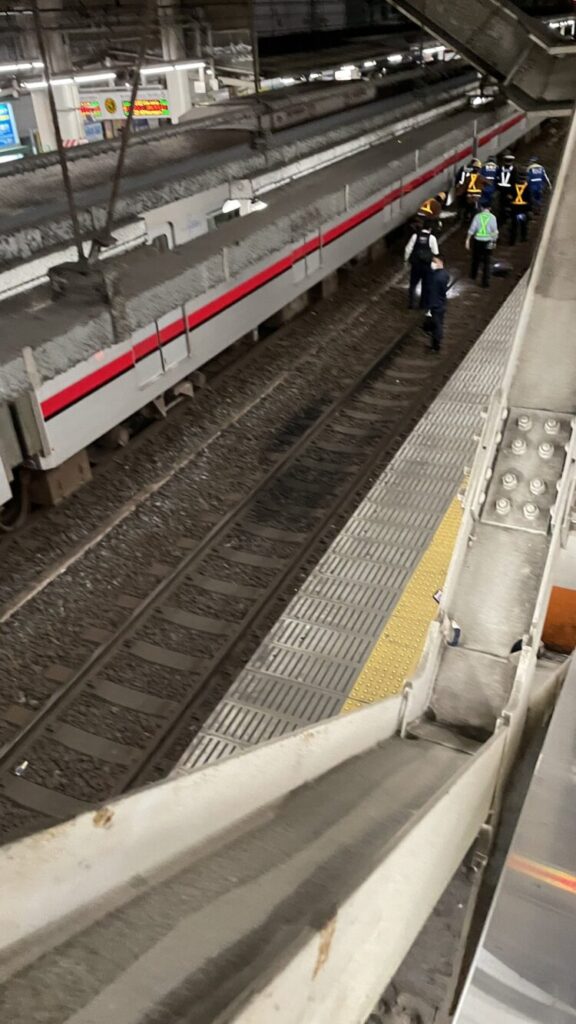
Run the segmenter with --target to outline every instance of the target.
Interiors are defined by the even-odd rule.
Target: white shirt
[[[407,262],[411,255],[417,240],[419,232],[414,232],[405,248],[404,260]],[[435,235],[432,232],[429,236],[429,246],[433,255],[439,255],[439,249],[437,239]]]

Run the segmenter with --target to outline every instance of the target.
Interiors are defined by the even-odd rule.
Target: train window
[[[221,211],[207,217],[208,231],[214,230],[222,224],[237,218],[241,215],[238,209],[237,209],[226,213]]]

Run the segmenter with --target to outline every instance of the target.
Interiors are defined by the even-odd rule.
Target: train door
[[[132,339],[132,347],[136,380],[138,388],[143,387],[160,376],[164,369],[159,337],[156,323],[134,332]]]

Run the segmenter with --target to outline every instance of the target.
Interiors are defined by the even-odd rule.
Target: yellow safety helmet
[[[476,168],[481,168],[482,166],[482,162],[479,158],[475,157],[471,160],[471,166],[478,167]]]
[[[443,202],[445,201],[447,197],[447,193],[442,191],[443,192],[439,192],[437,197],[439,201]]]

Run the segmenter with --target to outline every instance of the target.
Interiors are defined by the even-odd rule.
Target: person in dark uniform
[[[526,178],[528,185],[528,190],[531,207],[535,213],[539,213],[541,208],[545,192],[552,190],[552,185],[549,177],[545,169],[536,156],[534,156],[529,159]]]
[[[482,177],[485,183],[482,195],[482,199],[492,201],[496,190],[499,173],[499,167],[497,157],[493,156],[489,156],[481,171]]]
[[[509,244],[514,247],[519,236],[521,242],[525,242],[528,236],[528,232],[530,209],[529,186],[525,176],[519,173],[514,188],[514,196],[510,202],[510,221]]]
[[[450,277],[444,266],[444,260],[440,254],[433,257],[429,292],[430,302],[429,307],[431,315],[431,347],[433,351],[440,352],[444,331],[444,323],[447,301],[447,294],[450,282]]]
[[[503,157],[503,162],[500,167],[497,182],[497,189],[499,201],[498,212],[498,218],[500,226],[504,224],[509,215],[510,209],[510,203],[514,195],[515,191],[514,187],[517,181],[517,173],[515,165],[515,158],[513,154],[508,153]]]
[[[429,224],[423,223],[412,235],[405,249],[404,261],[410,263],[409,308],[414,308],[415,296],[417,286],[421,283],[421,293],[420,308],[429,309],[429,287],[431,272],[431,265],[433,256],[438,254],[438,244]]]
[[[456,194],[458,206],[462,223],[468,224],[476,211],[478,202],[482,194],[485,183],[482,173],[482,161],[475,156],[458,174],[456,185]]]

